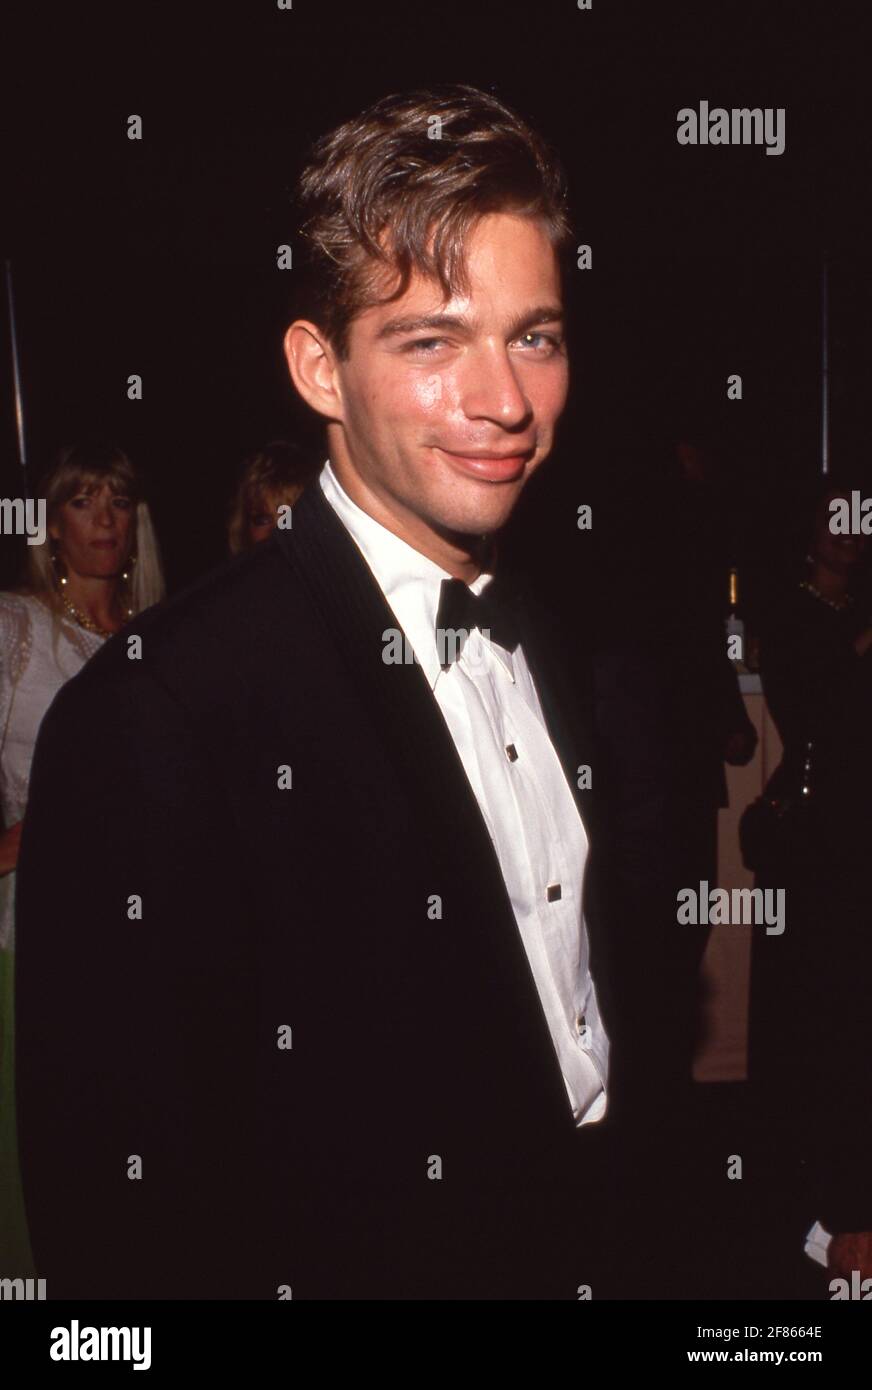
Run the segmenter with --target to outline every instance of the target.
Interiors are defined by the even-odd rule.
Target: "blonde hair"
[[[227,528],[229,552],[235,555],[251,547],[247,532],[249,517],[259,505],[265,511],[274,513],[280,503],[293,506],[310,480],[314,477],[319,469],[299,447],[291,443],[277,441],[246,457],[243,462],[238,484],[229,511]]]
[[[58,591],[52,559],[52,541],[47,530],[62,506],[74,496],[90,492],[107,482],[114,493],[129,497],[134,505],[130,557],[135,556],[128,593],[129,605],[135,615],[164,598],[165,585],[158,543],[137,471],[125,453],[113,445],[71,446],[62,449],[39,483],[37,497],[45,500],[47,533],[43,544],[28,545],[25,571],[17,591],[39,598],[59,619],[65,612]]]

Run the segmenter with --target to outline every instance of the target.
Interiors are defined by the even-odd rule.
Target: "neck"
[[[846,575],[830,568],[817,560],[811,570],[810,581],[814,588],[827,598],[836,599],[843,597],[846,593],[848,588],[848,580]]]
[[[493,563],[496,546],[495,535],[469,535],[436,528],[392,498],[386,499],[367,485],[348,461],[334,453],[329,458],[339,484],[356,505],[387,529],[456,578],[470,584]]]
[[[101,578],[81,576],[68,571],[66,584],[63,589],[64,595],[80,614],[102,629],[109,631],[117,631],[127,619],[120,598],[120,586],[116,576]]]

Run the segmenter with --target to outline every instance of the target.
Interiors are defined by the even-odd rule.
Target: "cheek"
[[[431,414],[442,407],[445,391],[445,387],[442,375],[436,372],[431,372],[415,378],[409,389],[409,398],[416,413]]]
[[[404,429],[411,429],[454,414],[461,414],[459,383],[449,369],[438,370],[434,364],[433,368],[372,377],[365,383],[356,383],[356,388],[346,402],[347,421],[355,431],[375,437],[387,434],[395,435]]]
[[[449,373],[433,369],[409,374],[392,382],[383,399],[384,406],[395,421],[407,420],[411,423],[428,420],[443,414],[454,394]]]
[[[410,420],[416,420],[423,425],[442,428],[457,423],[462,424],[466,418],[464,403],[466,386],[462,373],[447,367],[440,371],[434,367],[409,382],[406,391],[407,415]]]
[[[459,390],[455,375],[447,366],[439,367],[435,362],[384,374],[379,380],[370,383],[371,388],[367,396],[367,405],[377,427],[389,419],[393,428],[407,424],[423,423],[442,416],[456,408]]]
[[[76,514],[68,518],[63,528],[62,543],[68,548],[80,548],[87,544],[87,528],[82,518]]]
[[[529,372],[528,398],[538,419],[544,422],[555,422],[565,405],[568,393],[569,379],[568,367],[564,359],[559,366],[537,373]]]

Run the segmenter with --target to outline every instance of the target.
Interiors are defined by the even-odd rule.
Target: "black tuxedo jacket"
[[[17,882],[17,1059],[23,1180],[36,1260],[51,1297],[300,1297],[572,1297],[590,1273],[585,1235],[590,1210],[603,1208],[594,1162],[603,1126],[577,1129],[492,843],[441,712],[418,665],[385,665],[382,634],[397,623],[368,567],[316,483],[294,508],[293,527],[136,618],[61,690],[43,722],[36,749]],[[561,638],[530,600],[522,612],[524,646],[557,748],[595,848],[591,793],[577,789],[577,767],[595,762],[582,692],[567,684]],[[613,1024],[608,968],[595,900],[589,897],[592,966],[607,1027]],[[141,638],[141,659],[127,656],[132,635]]]

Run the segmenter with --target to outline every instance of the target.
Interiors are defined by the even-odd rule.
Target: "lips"
[[[494,454],[490,455],[479,453],[468,455],[438,448],[438,452],[448,459],[450,463],[470,476],[491,482],[513,481],[522,476],[526,463],[535,450],[531,447],[523,451],[511,454]]]
[[[118,542],[113,540],[102,540],[89,543],[93,548],[110,549],[117,549]]]

